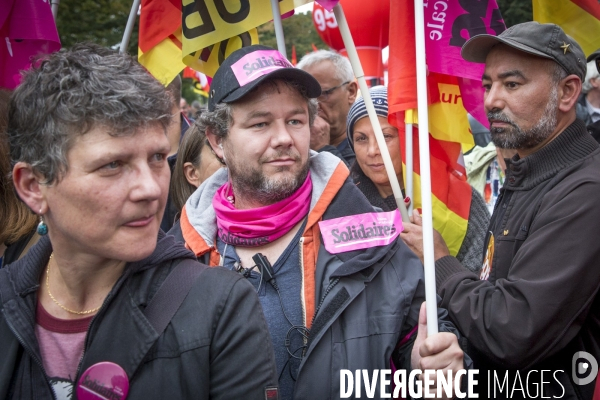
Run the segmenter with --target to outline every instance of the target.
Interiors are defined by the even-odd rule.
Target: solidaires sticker
[[[333,254],[379,246],[387,245],[395,240],[403,229],[402,221],[398,210],[388,212],[359,214],[318,222],[323,239],[326,250]]]

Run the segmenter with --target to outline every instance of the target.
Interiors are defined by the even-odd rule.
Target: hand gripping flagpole
[[[423,0],[414,0],[415,16],[415,39],[417,83],[417,93],[419,137],[420,175],[421,185],[423,244],[426,301],[427,321],[427,335],[438,334],[435,268],[433,237],[432,208],[431,175],[430,162],[428,112],[426,70],[424,16],[424,9]]]
[[[401,214],[404,223],[410,223],[406,207],[390,155],[381,128],[378,118],[375,111],[355,45],[346,19],[341,4],[337,3],[333,9],[335,16],[344,44],[346,50],[353,69],[354,74],[357,79],[375,135],[377,142],[398,208]]]
[[[125,53],[132,34],[133,29],[138,12],[141,0],[133,0],[133,3],[125,30],[121,44],[119,52],[121,53]]]
[[[271,0],[271,6],[273,15],[273,19],[276,37],[277,42],[278,50],[287,60],[287,56],[283,30],[282,23],[281,14],[278,0]]]

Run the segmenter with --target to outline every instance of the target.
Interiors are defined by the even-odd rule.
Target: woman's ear
[[[40,183],[41,177],[33,169],[30,164],[22,162],[17,162],[13,169],[13,185],[20,199],[32,210],[36,213],[43,214],[47,213],[47,205],[44,192],[44,186]]]
[[[193,165],[191,162],[188,162],[184,163],[183,168],[184,175],[189,184],[190,184],[197,188],[200,184],[200,177],[198,171]]]

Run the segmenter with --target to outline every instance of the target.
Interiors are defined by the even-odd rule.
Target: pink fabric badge
[[[319,222],[319,226],[323,239],[325,247],[330,253],[334,254],[373,247],[386,245],[394,241],[403,229],[403,226],[398,209],[390,212],[372,213],[368,213],[338,218]]]
[[[103,399],[118,400],[126,400],[129,389],[129,381],[126,373],[123,368],[116,364],[111,362],[100,362],[89,367],[82,375],[77,385],[77,397],[81,400],[99,400]]]
[[[232,70],[240,86],[244,86],[249,83],[262,76],[282,68],[293,68],[293,65],[280,53],[275,50],[262,50],[249,53],[232,65]]]

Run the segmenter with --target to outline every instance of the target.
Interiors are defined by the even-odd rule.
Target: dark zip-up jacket
[[[574,356],[576,352],[585,351],[600,361],[600,240],[600,150],[597,143],[587,132],[584,123],[577,119],[552,141],[535,153],[522,159],[507,160],[506,180],[490,223],[487,244],[493,239],[493,255],[489,279],[483,280],[460,265],[457,260],[449,256],[436,261],[437,289],[442,298],[442,306],[448,309],[450,317],[469,342],[469,352],[481,374],[480,394],[488,396],[485,380],[488,370],[496,371],[501,380],[509,370],[509,384],[512,388],[518,372],[525,387],[527,374],[531,372],[525,398],[534,397],[536,383],[540,385],[540,370],[552,370],[544,376],[544,396],[563,398],[591,399],[595,380],[585,385],[577,385],[572,378],[572,368],[581,364]],[[512,398],[521,398],[522,393],[517,391]],[[511,398],[504,393],[494,398]]]
[[[88,328],[83,356],[80,361],[75,383],[88,367],[102,361],[117,362],[126,372],[130,382],[129,399],[265,399],[265,388],[277,386],[275,363],[267,327],[256,295],[251,285],[240,276],[223,268],[209,268],[201,274],[160,338],[142,311],[177,262],[187,258],[194,258],[193,254],[161,232],[154,254],[144,260],[126,265],[124,273],[114,286]],[[22,259],[0,270],[0,286],[2,290],[0,322],[0,399],[40,400],[55,398],[44,369],[34,329],[36,308],[40,277],[52,251],[49,239],[45,236]]]

